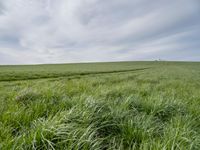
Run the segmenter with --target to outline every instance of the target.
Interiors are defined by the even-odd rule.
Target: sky
[[[0,0],[0,64],[30,64],[53,63],[95,62],[108,61],[127,61],[150,60],[155,60],[159,59],[173,61],[200,61],[200,0],[107,0]]]

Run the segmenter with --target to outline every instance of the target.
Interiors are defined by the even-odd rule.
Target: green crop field
[[[104,149],[133,150],[200,150],[200,63],[196,62],[154,62],[127,62],[105,63],[66,64],[56,65],[35,65],[13,66],[0,66],[0,149],[3,150],[17,149],[21,150],[38,149],[74,150],[79,149],[100,150]]]

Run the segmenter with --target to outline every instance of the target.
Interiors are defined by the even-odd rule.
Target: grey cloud
[[[199,52],[200,26],[200,4],[198,0],[174,0],[164,1],[156,0],[154,1],[144,0],[67,0],[14,0],[8,0],[4,1],[0,1],[0,11],[3,5],[4,10],[0,17],[0,52],[6,53],[6,58],[12,58],[5,61],[5,55],[1,62],[13,63],[12,59],[16,59],[15,63],[46,63],[69,62],[96,61],[131,60],[152,60],[161,56],[169,60],[173,60],[177,58],[179,60],[200,60]],[[17,60],[22,54],[27,56],[28,60],[22,62]],[[182,54],[178,56],[169,56],[172,50],[174,55]]]
[[[3,13],[4,9],[3,3],[0,1],[0,15]]]

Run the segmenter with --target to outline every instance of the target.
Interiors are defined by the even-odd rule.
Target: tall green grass
[[[56,77],[51,77],[51,72],[64,73],[70,70],[67,65],[61,66],[57,66],[58,71],[44,66],[38,66],[42,69],[35,68],[34,73],[39,73],[39,79],[32,80],[28,80],[26,73],[33,74],[29,70],[30,66],[26,66],[23,77],[17,77],[17,81],[2,81],[13,77],[8,76],[3,78],[0,84],[0,149],[4,150],[11,149],[95,149],[128,149],[155,150],[165,149],[196,150],[200,149],[200,63],[152,62],[126,62],[128,63],[106,64],[84,64],[90,73],[82,75],[77,73],[69,77],[68,75]],[[13,66],[6,66],[1,72],[2,76],[8,74],[13,68]],[[79,71],[84,72],[85,68],[76,64],[74,67]],[[45,72],[50,74],[47,79],[41,79],[44,73],[40,70],[46,70]],[[137,68],[148,68],[150,69],[133,70]],[[21,70],[19,68],[24,66],[18,66],[15,68]]]

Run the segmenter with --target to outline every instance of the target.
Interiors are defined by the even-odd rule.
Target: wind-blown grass
[[[113,63],[113,73],[93,74],[83,75],[77,74],[71,77],[53,78],[50,74],[47,79],[29,80],[21,80],[17,78],[18,81],[0,81],[0,149],[4,150],[11,149],[112,149],[168,149],[193,150],[200,149],[200,63],[151,62],[142,62],[140,67],[139,63],[130,62],[119,65]],[[118,70],[151,67],[150,69],[121,72],[116,72],[117,68],[118,65]],[[97,65],[98,72],[112,71],[112,67],[104,70]],[[1,69],[0,74],[9,73],[9,65],[6,71]],[[43,66],[48,72],[56,71],[47,69]],[[92,71],[90,63],[88,70]],[[39,70],[40,76],[44,76]],[[21,78],[25,79],[26,75]],[[5,78],[9,79],[9,75]],[[68,71],[68,66],[65,66]]]

